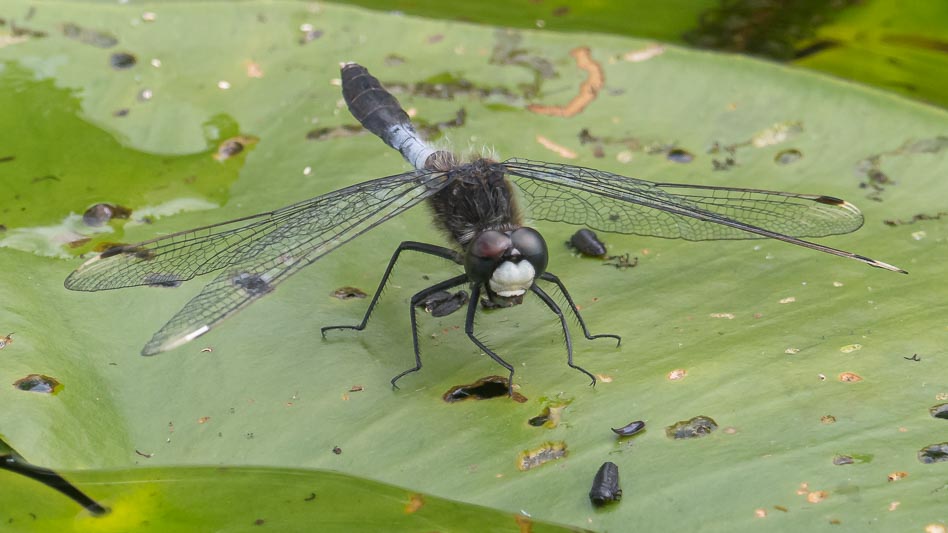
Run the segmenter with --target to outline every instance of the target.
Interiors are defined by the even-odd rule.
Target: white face
[[[523,295],[533,284],[535,276],[535,270],[529,261],[523,260],[517,263],[506,261],[502,262],[494,271],[488,282],[491,290],[496,294],[503,297],[514,297]]]

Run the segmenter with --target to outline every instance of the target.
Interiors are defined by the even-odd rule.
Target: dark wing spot
[[[847,202],[841,199],[833,197],[827,196],[821,196],[813,200],[817,202],[828,205],[843,205],[847,203]]]

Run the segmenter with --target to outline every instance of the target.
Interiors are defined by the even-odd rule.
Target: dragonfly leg
[[[591,386],[596,385],[596,378],[589,372],[583,368],[573,363],[573,354],[571,338],[565,316],[560,308],[546,292],[534,284],[530,290],[535,294],[559,317],[564,335],[568,358],[568,366],[577,370],[588,376],[591,380]]]
[[[575,315],[583,331],[586,338],[590,340],[601,338],[613,338],[617,340],[617,346],[621,345],[621,337],[614,334],[605,334],[591,335],[584,320],[583,319],[580,312],[574,302],[565,286],[558,277],[548,272],[544,272],[538,278],[555,284],[559,289],[565,298],[569,306]]]
[[[417,307],[424,299],[437,292],[450,289],[468,282],[468,278],[465,273],[421,290],[412,297],[409,304],[410,310],[412,338],[416,365],[415,366],[396,375],[391,381],[393,388],[398,388],[396,383],[399,379],[408,374],[420,370],[422,366],[417,328]]]
[[[392,256],[361,322],[357,325],[346,325],[326,326],[321,328],[321,334],[325,338],[327,330],[348,329],[360,331],[364,329],[380,297],[398,259],[401,251],[416,251],[444,258],[460,264],[460,262],[457,252],[448,248],[431,244],[411,241],[404,241],[397,248]]]
[[[471,292],[471,296],[469,301],[465,323],[465,332],[472,342],[496,362],[509,371],[508,382],[508,396],[512,397],[513,385],[514,367],[507,362],[489,348],[480,340],[474,335],[474,319],[476,311],[479,305],[481,285],[477,284],[473,284]]]

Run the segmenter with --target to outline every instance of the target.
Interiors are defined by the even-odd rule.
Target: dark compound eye
[[[510,237],[512,245],[534,268],[537,276],[544,272],[548,262],[547,244],[539,232],[531,228],[523,227],[513,231]]]
[[[511,247],[511,238],[498,231],[490,230],[479,234],[469,246],[465,259],[465,268],[468,275],[473,281],[485,282],[490,278],[505,252]]]

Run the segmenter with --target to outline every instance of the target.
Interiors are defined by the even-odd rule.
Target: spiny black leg
[[[538,296],[560,319],[565,340],[568,357],[568,366],[584,373],[591,379],[591,386],[596,385],[596,378],[589,372],[583,368],[573,363],[571,338],[565,316],[550,296],[534,284],[530,290]]]
[[[396,382],[402,377],[410,373],[418,371],[422,367],[417,329],[417,324],[416,311],[418,304],[431,295],[439,291],[450,289],[467,282],[468,278],[465,273],[424,289],[413,295],[410,301],[410,308],[411,326],[413,345],[416,364],[414,367],[402,372],[394,377],[391,381],[393,388],[398,388]]]
[[[397,248],[391,258],[365,314],[360,324],[354,326],[344,325],[321,327],[321,333],[324,338],[327,331],[338,329],[351,329],[360,331],[365,328],[370,316],[374,309],[389,278],[401,251],[415,251],[437,256],[457,263],[461,263],[456,251],[447,248],[430,244],[411,241],[404,241]]]
[[[472,341],[477,346],[496,362],[505,368],[509,371],[508,386],[508,396],[512,396],[514,368],[480,341],[474,334],[474,321],[475,313],[479,305],[481,285],[473,285],[465,322],[465,332]]]
[[[617,340],[617,346],[621,345],[621,337],[613,334],[605,334],[591,335],[578,309],[564,285],[558,277],[548,272],[544,272],[539,278],[557,285],[577,319],[583,331],[586,338],[590,340],[601,338],[613,338]]]

